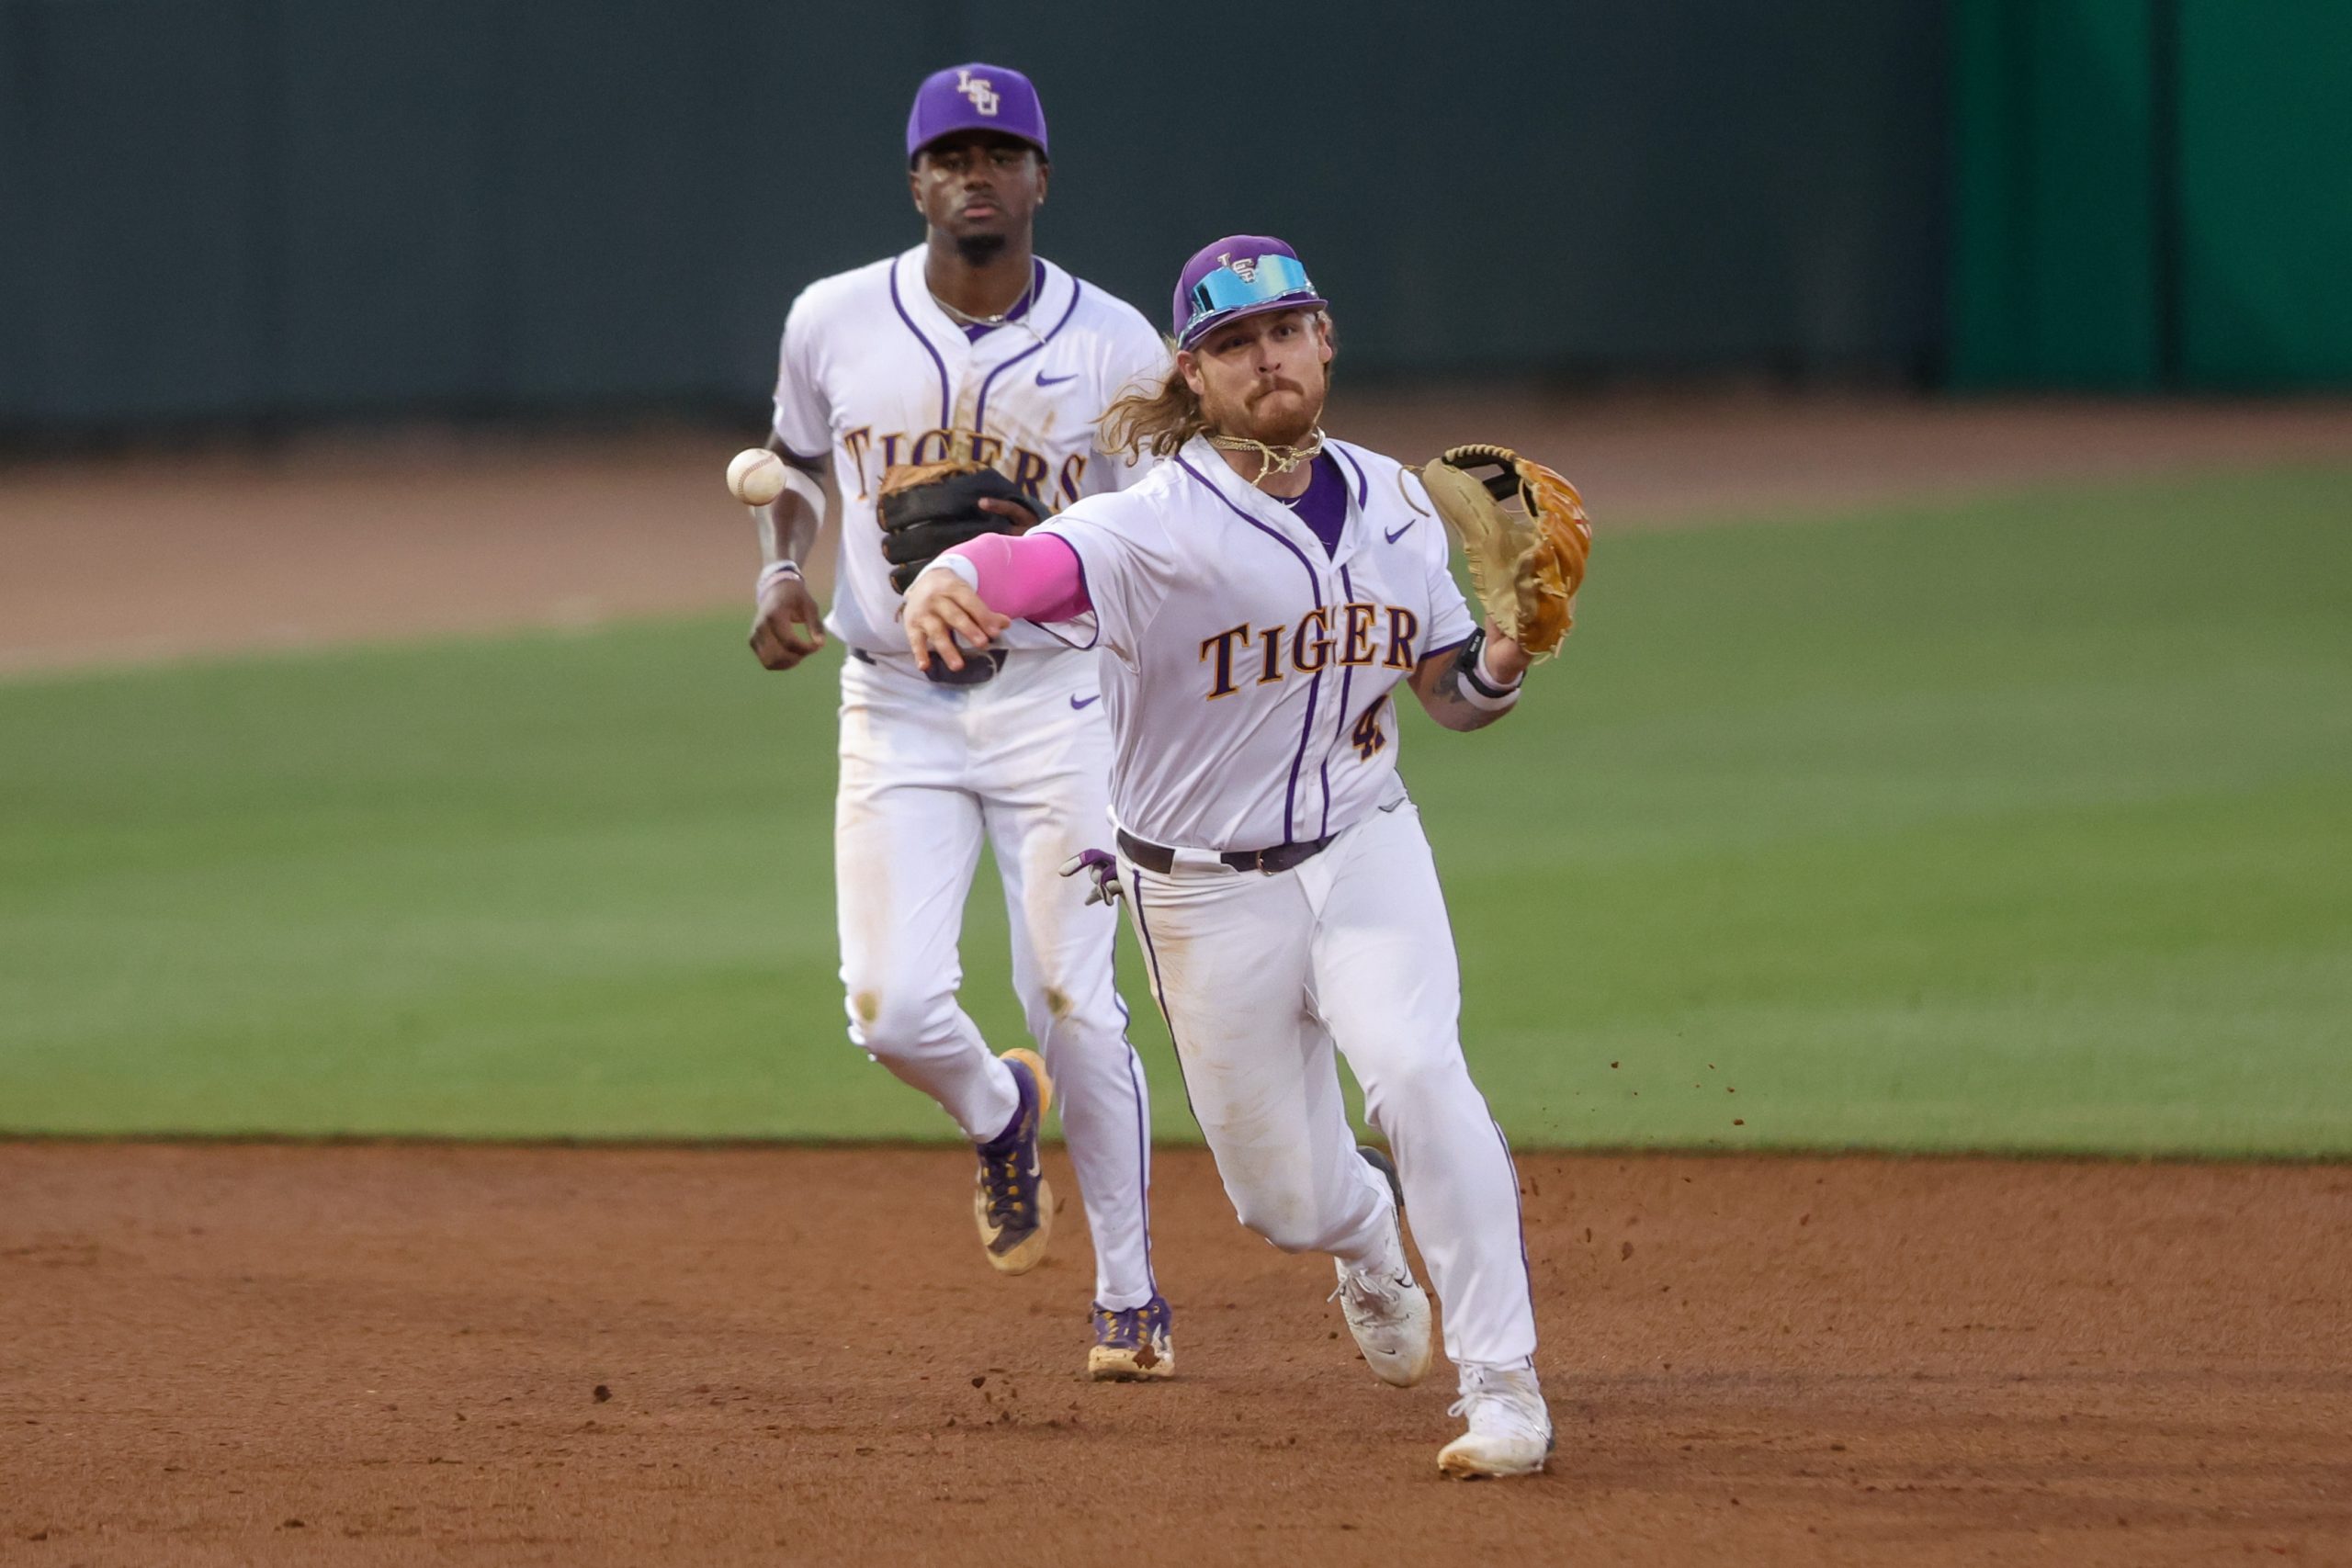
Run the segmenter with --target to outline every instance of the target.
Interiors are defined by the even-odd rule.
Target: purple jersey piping
[[[1046,268],[1043,258],[1033,258],[1033,276],[1031,285],[1001,321],[994,323],[978,322],[965,326],[963,330],[968,342],[976,344],[989,333],[1001,326],[1026,319],[1042,295],[1046,279]]]
[[[944,429],[951,424],[953,411],[953,395],[948,372],[939,350],[915,323],[903,303],[898,281],[899,262],[894,259],[889,271],[889,285],[892,302],[903,323],[925,348],[938,370],[942,397],[940,428]]]
[[[1320,577],[1304,551],[1292,540],[1238,506],[1180,454],[1174,461],[1245,522],[1261,531],[1291,551],[1307,573],[1316,608],[1321,610],[1326,607],[1320,594]],[[1283,843],[1296,842],[1294,824],[1295,795],[1306,751],[1309,744],[1322,671],[1317,670],[1312,680],[1300,739],[1286,788]],[[1325,789],[1325,813],[1328,820],[1329,795],[1327,780]]]
[[[1519,1248],[1523,1275],[1526,1280],[1531,1325],[1535,1313],[1535,1301],[1524,1225],[1523,1201],[1521,1195],[1514,1160],[1507,1135],[1499,1123],[1490,1120],[1504,1157],[1506,1169],[1510,1175],[1510,1184],[1513,1194],[1515,1221],[1519,1235]]]
[[[1188,1110],[1198,1126],[1200,1119],[1190,1090],[1189,1077],[1184,1068],[1183,1055],[1174,1022],[1166,1000],[1159,962],[1141,897],[1142,878],[1140,868],[1136,868],[1125,879],[1127,892],[1147,952],[1148,978],[1156,1002],[1169,1029],[1171,1050],[1179,1068],[1180,1083],[1184,1090]]]
[[[1032,346],[1001,363],[984,378],[976,401],[974,431],[976,434],[985,433],[985,414],[989,392],[996,378],[1007,369],[1041,352],[1072,318],[1082,296],[1084,286],[1072,276],[1073,297],[1060,320]],[[1041,259],[1037,264],[1042,270],[1044,265]]]
[[[1467,644],[1477,634],[1474,631],[1471,635],[1438,648],[1429,649],[1416,660],[1416,669],[1421,663],[1442,653],[1456,650]]]
[[[1132,1020],[1123,998],[1119,998],[1114,994],[1123,1021],[1122,1043],[1125,1049],[1131,1085],[1136,1100],[1138,1141],[1139,1196],[1148,1286],[1156,1298],[1159,1294],[1151,1235],[1149,1196],[1151,1144],[1148,1123],[1148,1091],[1141,1072],[1138,1054],[1125,1037]],[[1114,918],[1112,926],[1114,949],[1116,926]],[[1522,1224],[1522,1255],[1525,1250]]]
[[[1368,505],[1368,480],[1364,470],[1342,445],[1332,443],[1330,448],[1340,459],[1355,470],[1357,480],[1357,501],[1360,508]]]
[[[1351,688],[1352,667],[1343,665],[1342,690],[1339,704],[1340,713],[1332,744],[1327,747],[1320,771],[1324,798],[1320,835],[1328,837],[1331,795],[1329,778],[1329,764],[1332,749],[1338,746],[1346,736]],[[1340,576],[1347,601],[1353,601],[1351,578],[1347,569],[1341,567]]]

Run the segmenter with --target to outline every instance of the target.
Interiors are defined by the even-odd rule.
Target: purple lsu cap
[[[907,127],[907,151],[910,164],[925,145],[947,134],[968,130],[996,130],[1032,143],[1045,158],[1049,156],[1046,119],[1035,85],[1021,72],[975,62],[936,72],[924,80],[914,97]]]
[[[1211,330],[1227,321],[1272,310],[1328,308],[1328,301],[1317,295],[1293,247],[1271,236],[1238,235],[1217,240],[1194,254],[1183,268],[1175,291],[1172,310],[1173,333],[1180,348],[1189,349]]]

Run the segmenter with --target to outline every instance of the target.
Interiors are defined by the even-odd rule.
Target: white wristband
[[[1506,685],[1495,677],[1485,658],[1483,643],[1474,663],[1464,671],[1464,678],[1457,685],[1458,694],[1465,704],[1482,712],[1499,713],[1515,705],[1521,696],[1521,682]]]
[[[1476,661],[1476,671],[1480,679],[1489,686],[1516,694],[1525,678],[1524,671],[1516,681],[1505,682],[1494,673],[1486,658],[1487,648],[1482,643]]]
[[[946,569],[977,592],[978,585],[978,574],[977,565],[966,557],[943,554],[926,564],[918,577],[936,570]]]
[[[797,496],[808,507],[810,514],[821,522],[825,512],[823,485],[820,479],[790,460],[783,465],[784,491]],[[788,559],[780,559],[765,564],[755,586],[755,592],[763,592],[773,579],[787,574],[801,576],[797,564]],[[769,537],[774,525],[775,502],[752,509],[762,519],[761,529],[763,539]],[[782,535],[775,535],[773,541],[780,546],[784,541]]]

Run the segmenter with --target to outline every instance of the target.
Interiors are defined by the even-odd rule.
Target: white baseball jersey
[[[1242,480],[1206,440],[1198,437],[1128,491],[1079,501],[1045,527],[1076,550],[1095,614],[1104,704],[1116,740],[1112,807],[1120,827],[1157,845],[1212,851],[1252,851],[1337,834],[1401,797],[1391,693],[1428,655],[1465,642],[1476,625],[1448,570],[1449,542],[1418,479],[1394,460],[1343,442],[1327,443],[1350,483],[1345,522],[1334,553],[1286,506]]]
[[[1142,472],[1097,446],[1097,423],[1105,407],[1134,382],[1164,377],[1170,364],[1161,337],[1133,307],[1038,258],[1030,305],[1023,317],[971,340],[936,302],[925,284],[923,246],[812,284],[794,302],[783,333],[773,428],[784,447],[810,461],[830,450],[842,503],[841,567],[827,629],[855,649],[903,656],[907,649],[897,619],[902,597],[890,587],[876,516],[876,491],[887,467],[969,456],[1001,469],[1045,513],[1131,482]],[[998,640],[1011,649],[1060,648],[1065,641],[1023,622]]]

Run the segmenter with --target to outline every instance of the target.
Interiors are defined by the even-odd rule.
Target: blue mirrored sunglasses
[[[1210,319],[1247,307],[1271,302],[1290,295],[1312,296],[1315,290],[1302,265],[1293,257],[1271,254],[1248,264],[1251,276],[1245,277],[1231,265],[1219,266],[1195,285],[1189,295],[1191,310],[1182,337],[1189,342]]]

